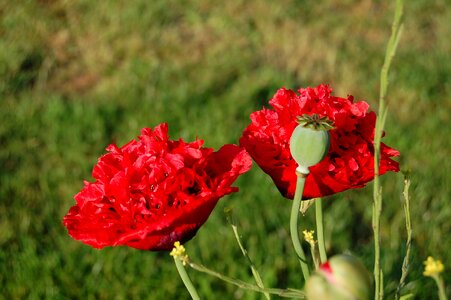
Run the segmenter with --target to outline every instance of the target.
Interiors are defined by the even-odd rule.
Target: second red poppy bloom
[[[365,101],[353,102],[353,97],[342,98],[331,96],[332,90],[326,85],[320,85],[315,88],[301,88],[298,95],[293,90],[279,89],[269,103],[274,109],[264,109],[251,114],[252,123],[244,130],[240,143],[248,152],[265,173],[269,174],[280,191],[287,198],[293,198],[296,186],[296,175],[295,171],[297,166],[290,153],[289,142],[291,135],[298,124],[296,121],[298,116],[315,114],[326,117],[334,122],[335,129],[330,131],[330,149],[323,161],[310,168],[310,173],[307,177],[303,195],[304,199],[326,196],[350,189],[362,187],[374,178],[374,149],[373,145],[376,117],[375,112],[368,112],[369,106]],[[398,151],[381,143],[381,155],[380,174],[390,171],[399,171],[399,164],[390,158],[399,155]]]

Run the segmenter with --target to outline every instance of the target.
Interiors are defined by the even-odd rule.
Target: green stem
[[[404,200],[403,207],[404,205],[405,221],[407,233],[406,250],[402,266],[402,273],[395,295],[395,299],[399,299],[400,297],[401,290],[404,286],[407,278],[410,261],[411,244],[412,238],[412,230],[410,214],[410,198],[409,194],[410,180],[406,173],[404,180],[404,188],[403,192]]]
[[[179,274],[192,299],[195,300],[200,300],[200,298],[198,294],[187,273],[182,261],[178,258],[174,256],[174,261]]]
[[[434,275],[436,276],[432,276],[436,283],[438,287],[439,300],[447,300],[447,296],[446,296],[444,283],[442,279],[439,275]]]
[[[302,248],[298,230],[298,222],[301,200],[302,202],[302,196],[304,188],[306,174],[296,172],[297,174],[297,181],[295,194],[292,205],[290,221],[290,233],[294,248],[299,260],[305,281],[307,281],[309,277],[309,270],[306,259],[305,254]]]
[[[314,244],[310,244],[310,248],[312,257],[314,263],[315,269],[318,269],[320,265],[321,262],[317,255],[316,245]]]
[[[375,300],[382,300],[384,287],[383,282],[383,274],[381,268],[380,241],[380,218],[382,210],[382,190],[379,179],[380,149],[382,134],[387,114],[387,110],[385,101],[388,85],[388,75],[391,62],[396,52],[397,47],[402,31],[403,0],[397,0],[396,5],[391,34],[387,45],[384,62],[380,74],[380,85],[379,106],[378,117],[376,123],[374,142],[374,176],[373,199],[373,210],[372,225],[374,233],[374,237],[375,241],[374,246],[375,250],[374,267],[375,289]]]
[[[262,288],[258,286],[245,282],[241,280],[229,277],[215,271],[211,270],[204,266],[196,264],[192,262],[189,262],[189,266],[194,269],[200,272],[213,276],[226,282],[234,285],[240,288],[256,292],[273,294],[282,297],[301,299],[306,299],[304,294],[301,290],[287,288],[287,289],[266,288]]]
[[[381,291],[383,291],[383,287],[381,287],[381,278],[382,274],[380,264],[380,218],[382,206],[382,202],[380,198],[380,193],[379,182],[378,177],[375,177],[374,186],[374,197],[375,199],[373,205],[373,219],[372,224],[374,235],[374,244],[375,250],[374,267],[375,289],[375,300],[379,300],[382,299]]]
[[[320,254],[320,259],[321,263],[325,263],[327,260],[327,256],[325,246],[325,242],[323,224],[322,198],[317,198],[315,201],[315,205],[317,233],[318,245],[319,250]]]
[[[242,244],[238,232],[237,226],[233,224],[231,224],[234,234],[241,251],[243,255],[247,260],[256,283],[260,288],[264,288],[264,285],[260,275],[258,271],[252,261],[247,251]],[[264,294],[265,298],[269,300],[271,298],[270,297],[269,293],[265,292]]]

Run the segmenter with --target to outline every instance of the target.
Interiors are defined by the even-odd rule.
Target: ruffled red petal
[[[365,101],[355,102],[352,96],[345,98],[331,96],[332,91],[328,85],[320,85],[314,88],[299,89],[298,94],[293,91],[282,88],[277,91],[273,98],[269,102],[273,109],[265,109],[252,113],[250,117],[252,123],[244,130],[239,144],[244,147],[259,166],[271,177],[283,196],[293,199],[295,190],[296,180],[295,170],[297,166],[296,162],[292,159],[289,148],[289,140],[294,129],[297,125],[296,117],[305,114],[317,114],[327,117],[334,122],[335,129],[330,131],[331,139],[331,145],[327,156],[322,162],[310,168],[310,173],[307,177],[303,195],[303,199],[308,199],[330,195],[350,189],[362,187],[374,178],[374,149],[373,144],[376,116],[374,112],[368,112],[369,106]],[[381,151],[380,174],[390,171],[399,172],[399,164],[390,157],[399,156],[398,151],[381,143]]]
[[[84,187],[75,197],[76,203],[64,218],[63,223],[72,237],[96,248],[102,248],[106,246],[127,246],[139,249],[152,250],[171,250],[175,241],[185,242],[193,237],[202,224],[204,224],[220,198],[239,189],[231,186],[237,177],[250,169],[252,160],[244,149],[235,145],[226,145],[216,152],[209,148],[202,147],[203,141],[197,140],[189,144],[182,140],[174,141],[169,139],[167,124],[160,124],[153,129],[143,128],[138,141],[134,140],[119,148],[115,144],[107,147],[108,153],[100,157],[93,171],[94,183],[86,182]]]

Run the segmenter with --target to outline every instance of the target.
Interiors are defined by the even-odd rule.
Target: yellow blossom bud
[[[174,243],[174,247],[170,253],[170,255],[181,260],[183,264],[184,265],[185,265],[189,262],[189,258],[187,254],[185,253],[186,251],[184,246],[179,243],[181,242],[177,241]]]
[[[304,230],[303,233],[305,241],[309,243],[312,247],[314,246],[316,242],[314,238],[314,232],[313,230],[309,231],[308,230]]]
[[[429,256],[425,262],[424,260],[425,269],[423,273],[424,276],[429,276],[431,277],[436,275],[444,271],[444,266],[440,260],[434,260],[434,258],[430,256]]]

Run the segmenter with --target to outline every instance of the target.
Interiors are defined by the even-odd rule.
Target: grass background
[[[237,143],[242,130],[249,122],[249,114],[265,105],[279,87],[295,88],[330,83],[336,95],[352,94],[358,99],[365,99],[377,111],[379,76],[394,9],[392,1],[347,0],[303,1],[286,0],[276,1],[100,1],[21,0],[0,2],[0,297],[7,299],[189,299],[168,253],[149,253],[126,248],[110,248],[99,251],[72,240],[60,221],[74,202],[72,196],[82,188],[82,179],[90,179],[91,168],[110,142],[122,144],[138,135],[140,129],[168,121],[171,137],[192,140],[197,136],[204,138],[206,146],[217,148],[226,143]],[[433,281],[422,276],[422,261],[429,255],[442,259],[446,269],[444,276],[451,295],[451,214],[449,182],[450,128],[450,10],[445,1],[411,0],[405,4],[405,30],[391,70],[388,98],[389,111],[384,142],[401,151],[400,163],[403,170],[412,170],[411,204],[414,235],[412,261],[406,290],[416,293],[416,299],[435,299],[436,293]],[[241,192],[221,200],[206,224],[186,247],[192,259],[211,268],[248,281],[253,280],[225,218],[223,208],[232,206],[245,244],[268,287],[302,287],[300,270],[289,239],[288,222],[290,203],[280,196],[268,177],[255,165],[252,170],[238,180]],[[325,199],[326,237],[329,254],[351,251],[363,259],[368,268],[372,270],[373,248],[371,226],[372,185],[363,189],[350,191]],[[391,297],[399,279],[406,235],[401,199],[403,175],[391,173],[383,176],[384,208],[382,223],[383,263],[387,296]],[[202,274],[189,272],[204,299],[261,299],[260,295],[240,290]],[[305,220],[305,228],[313,228],[313,215],[310,211]]]

